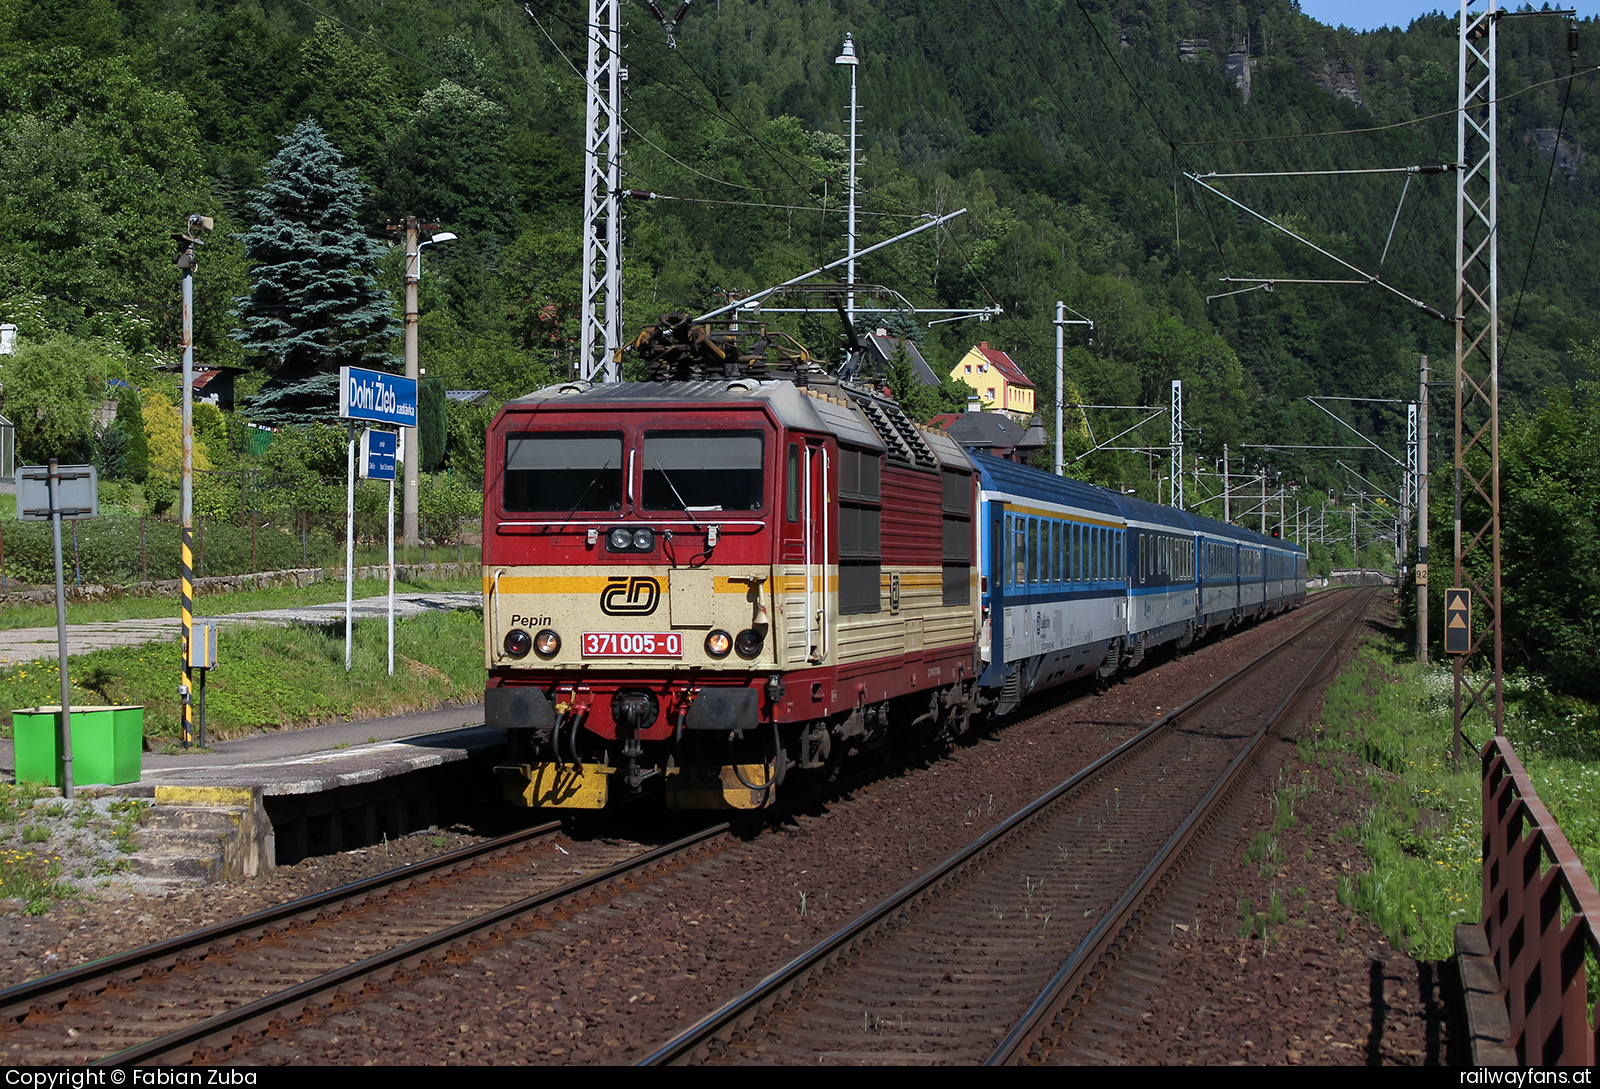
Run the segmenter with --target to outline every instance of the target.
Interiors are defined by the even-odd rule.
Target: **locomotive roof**
[[[956,468],[968,471],[972,467],[958,445],[945,436],[913,425],[894,402],[846,387],[829,385],[821,389],[802,389],[789,380],[724,378],[711,380],[606,383],[567,382],[546,387],[507,402],[505,407],[521,406],[536,407],[572,404],[595,409],[683,407],[692,404],[732,405],[765,402],[774,417],[784,426],[831,434],[840,441],[856,447],[889,454],[890,458],[925,469]]]
[[[981,473],[984,489],[1027,498],[1031,498],[1113,516],[1120,514],[1114,492],[1067,477],[1062,477],[974,450],[968,450],[968,455]]]

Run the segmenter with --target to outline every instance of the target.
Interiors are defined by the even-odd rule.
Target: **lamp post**
[[[835,60],[836,64],[850,66],[851,88],[847,233],[847,290],[846,313],[853,329],[855,321],[854,288],[856,276],[855,262],[856,244],[856,161],[858,106],[857,101],[857,69],[859,65],[851,35],[847,33],[841,54]]]
[[[420,224],[416,216],[407,216],[404,224],[406,243],[406,278],[405,357],[406,377],[414,381],[419,378],[418,346],[418,293],[421,271],[421,251],[423,247],[440,242],[455,240],[457,236],[451,232],[439,232],[427,241],[418,241]],[[418,511],[420,455],[417,427],[403,428],[404,454],[404,505],[403,536],[406,546],[418,545]]]

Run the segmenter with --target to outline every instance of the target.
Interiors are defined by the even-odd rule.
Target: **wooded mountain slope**
[[[1186,180],[1186,173],[1399,167],[1454,159],[1456,24],[1444,16],[1362,36],[1327,29],[1282,0],[1028,0],[990,5],[930,0],[698,0],[677,29],[675,50],[643,4],[626,5],[626,186],[665,198],[627,201],[625,319],[630,330],[666,311],[706,309],[730,291],[758,289],[842,255],[848,71],[833,62],[848,31],[862,59],[861,245],[903,230],[921,213],[968,208],[962,219],[861,261],[860,279],[893,287],[921,306],[1000,305],[1006,314],[990,324],[889,320],[947,368],[977,339],[1009,350],[1054,404],[1054,300],[1095,320],[1094,340],[1070,336],[1069,402],[1163,404],[1170,379],[1185,379],[1193,448],[1208,459],[1244,445],[1350,442],[1304,396],[1414,397],[1418,354],[1449,365],[1453,331],[1377,286],[1286,286],[1219,299],[1219,276],[1346,277],[1351,273]],[[177,290],[169,237],[193,210],[218,217],[197,278],[201,359],[262,366],[228,336],[252,276],[240,243],[265,166],[300,121],[316,120],[366,187],[360,217],[371,235],[413,213],[461,237],[428,250],[423,297],[425,367],[449,385],[515,396],[565,369],[576,347],[585,7],[576,0],[497,2],[398,0],[0,0],[0,315],[36,339],[54,331],[95,338],[128,374],[173,357]],[[1600,170],[1588,151],[1600,141],[1593,74],[1572,80],[1564,19],[1509,19],[1500,28],[1501,235],[1505,389],[1510,400],[1534,402],[1588,374],[1571,349],[1600,333]],[[1240,201],[1432,306],[1452,310],[1455,221],[1453,175],[1373,174],[1217,181]],[[1081,475],[1154,493],[1147,456],[1097,454],[1077,466]],[[1251,456],[1327,491],[1349,482],[1324,454]],[[1405,421],[1391,406],[1350,407],[1348,419],[1396,449]],[[841,343],[836,318],[782,320],[823,353]],[[1580,71],[1600,60],[1600,27],[1581,25]],[[1069,413],[1068,446],[1087,449],[1085,421]],[[399,255],[389,253],[383,282],[398,288]]]

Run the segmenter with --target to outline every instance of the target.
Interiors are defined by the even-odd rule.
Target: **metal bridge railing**
[[[1484,927],[1509,1016],[1512,1045],[1522,1065],[1595,1065],[1600,1007],[1589,1010],[1585,961],[1586,952],[1599,956],[1600,895],[1555,820],[1538,797],[1531,780],[1506,737],[1496,735],[1482,750],[1483,868]]]

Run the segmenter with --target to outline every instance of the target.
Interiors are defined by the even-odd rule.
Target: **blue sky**
[[[1454,3],[1424,0],[1301,0],[1300,9],[1318,21],[1330,26],[1344,25],[1356,30],[1370,30],[1385,26],[1405,26],[1417,16],[1440,10],[1459,16],[1459,0]],[[1600,0],[1564,0],[1559,3],[1551,3],[1552,7],[1575,8],[1582,19],[1600,17]],[[1499,6],[1511,9],[1521,6],[1521,1],[1502,0]],[[1483,11],[1483,0],[1473,4],[1473,11]],[[1534,5],[1542,8],[1544,0],[1540,0]]]

